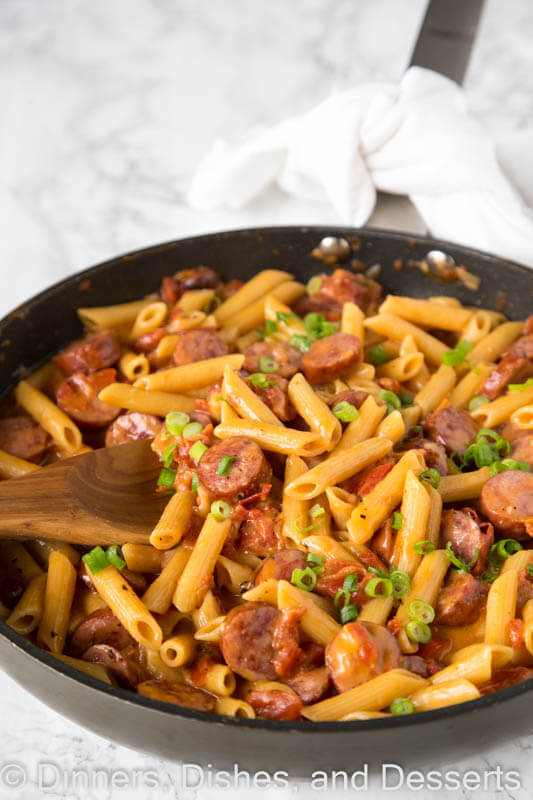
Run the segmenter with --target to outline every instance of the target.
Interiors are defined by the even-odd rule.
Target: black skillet
[[[413,766],[423,764],[441,765],[530,732],[532,680],[462,705],[405,717],[341,723],[279,723],[262,720],[229,719],[156,702],[101,683],[66,666],[0,623],[0,663],[5,672],[39,699],[73,721],[117,743],[164,757],[228,768],[235,763],[246,769],[285,770],[293,776],[304,776],[320,769],[357,769],[362,763],[380,764],[385,761]],[[129,301],[157,289],[162,276],[203,263],[217,269],[225,279],[248,279],[267,266],[288,269],[304,282],[325,265],[309,255],[324,235],[347,236],[358,248],[356,256],[367,265],[379,263],[384,291],[419,297],[435,294],[449,294],[468,304],[494,307],[502,292],[507,294],[506,314],[512,319],[522,319],[532,311],[533,273],[521,266],[469,249],[400,234],[365,229],[290,227],[227,232],[185,239],[122,256],[75,275],[29,300],[0,322],[1,339],[0,386],[7,390],[24,372],[35,367],[82,332],[76,313],[77,307]],[[396,270],[393,266],[395,259],[418,260],[434,247],[443,250],[483,279],[478,293],[455,283],[441,286],[415,269]]]

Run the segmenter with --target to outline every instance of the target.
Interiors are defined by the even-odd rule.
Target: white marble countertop
[[[128,0],[4,0],[0,5],[0,229],[1,313],[63,276],[121,252],[192,233],[255,224],[333,222],[331,217],[292,219],[284,207],[256,207],[252,212],[199,214],[187,208],[183,197],[195,164],[217,136],[235,139],[254,126],[274,122],[313,105],[334,89],[367,79],[397,80],[406,66],[425,7],[425,0],[293,0],[223,0]],[[141,799],[186,797],[176,782],[174,765],[107,743],[52,713],[0,673],[0,798],[120,798]],[[533,11],[530,0],[489,0],[465,85],[472,110],[502,144],[503,161],[520,190],[531,198],[531,187],[514,155],[521,146],[525,154],[533,141]],[[156,772],[157,787],[128,782],[125,789],[83,791],[62,777],[57,786],[35,787],[36,768],[41,762],[54,762],[67,771],[84,766]],[[531,739],[510,742],[504,747],[453,766],[462,769],[484,770],[497,765],[520,771],[522,787],[497,794],[463,790],[463,798],[504,797],[522,800],[532,796]],[[9,789],[9,763],[25,764],[29,777],[25,788]],[[199,790],[201,800],[216,796],[214,791]],[[399,790],[392,795],[402,800],[414,792]],[[381,797],[378,787],[372,785],[366,796]],[[430,792],[440,800],[453,796],[446,792]],[[300,796],[315,796],[300,789]]]

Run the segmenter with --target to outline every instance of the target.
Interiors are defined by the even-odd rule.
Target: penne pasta
[[[139,389],[124,383],[113,383],[105,387],[98,395],[99,400],[110,405],[142,413],[164,416],[173,411],[191,412],[195,407],[195,402],[193,398],[168,392],[150,391]]]

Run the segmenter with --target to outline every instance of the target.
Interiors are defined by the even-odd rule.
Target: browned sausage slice
[[[519,617],[526,603],[533,598],[533,577],[528,570],[526,566],[518,572],[517,596],[516,607],[516,616]]]
[[[120,650],[135,642],[128,632],[109,608],[103,608],[95,611],[79,624],[72,635],[70,645],[71,652],[75,656],[79,656],[95,644],[106,644]]]
[[[336,393],[329,402],[329,407],[334,408],[339,402],[347,402],[359,409],[369,395],[369,393],[363,390],[358,390],[349,389]]]
[[[511,457],[516,460],[523,461],[529,464],[533,471],[533,433],[526,433],[526,435],[520,437],[513,441],[511,448]]]
[[[383,525],[374,534],[370,543],[371,549],[383,560],[386,565],[390,565],[394,551],[397,532],[392,526],[392,518],[389,517]]]
[[[442,477],[448,475],[448,464],[445,450],[442,444],[427,438],[417,438],[408,440],[402,448],[406,450],[411,449],[420,449],[424,451],[424,457],[427,468],[432,468],[437,470]]]
[[[440,624],[450,626],[468,625],[474,623],[478,618],[484,607],[489,588],[487,584],[482,582],[466,572],[452,573],[448,582],[442,589],[439,594],[436,606],[436,621]]]
[[[107,644],[96,644],[83,653],[82,659],[89,662],[98,664],[106,668],[118,679],[120,683],[132,688],[136,686],[140,679],[140,666],[127,657],[116,648]]]
[[[115,381],[117,371],[113,369],[105,369],[88,375],[78,372],[65,379],[59,386],[56,392],[56,400],[59,406],[74,420],[82,425],[93,427],[102,427],[111,423],[120,414],[120,409],[105,403],[98,399],[98,394],[107,386]]]
[[[267,679],[273,681],[277,676],[274,660],[276,655],[273,643],[273,638],[276,624],[280,616],[278,609],[266,603],[247,602],[233,608],[227,615],[224,622],[220,646],[225,660],[234,672],[249,680]]]
[[[533,334],[533,314],[532,314],[528,316],[529,317],[525,320],[524,325],[522,331],[522,335],[525,336],[530,335],[528,334]]]
[[[461,510],[451,509],[444,510],[442,514],[440,532],[441,545],[444,549],[449,541],[454,553],[466,563],[470,563],[476,557],[476,551],[480,552],[471,570],[473,575],[481,575],[487,567],[489,552],[494,540],[493,528],[490,523],[480,523],[479,517],[473,509],[465,508]]]
[[[323,666],[310,669],[300,669],[287,681],[290,687],[296,691],[303,703],[307,705],[319,701],[328,691],[330,681],[327,667]]]
[[[489,479],[482,488],[480,498],[480,507],[482,512],[493,524],[500,531],[506,534],[522,537],[529,535],[533,537],[533,473],[517,470],[510,470],[498,474]]]
[[[250,387],[273,412],[281,421],[290,421],[296,416],[296,412],[289,400],[288,393],[288,380],[276,374],[265,374],[265,386],[256,385],[248,380],[246,381]]]
[[[101,332],[75,342],[55,356],[54,361],[64,374],[68,376],[78,372],[91,373],[114,365],[120,357],[120,349],[115,334],[108,332]]]
[[[259,566],[252,577],[252,584],[257,585],[262,582],[270,579],[291,581],[292,573],[294,569],[301,569],[305,567],[306,557],[304,552],[295,548],[288,548],[279,551],[263,561]]]
[[[295,721],[301,719],[302,702],[299,696],[290,691],[272,690],[262,690],[254,689],[246,696],[246,700],[253,708],[258,717],[272,720]]]
[[[133,342],[133,348],[137,351],[144,353],[150,353],[155,349],[166,334],[166,330],[162,327],[141,335]]]
[[[358,337],[350,334],[340,332],[315,341],[302,358],[302,367],[308,380],[312,384],[322,384],[327,383],[347,373],[359,361],[361,354],[361,344]]]
[[[352,622],[343,626],[326,648],[326,663],[331,678],[338,691],[342,692],[364,683],[382,673],[402,665],[403,657],[395,637],[383,626],[368,622]]]
[[[260,447],[253,440],[242,437],[231,437],[214,445],[205,452],[198,463],[198,478],[210,495],[224,499],[236,498],[240,499],[259,491],[263,483],[269,483],[272,476],[272,471]],[[217,469],[221,459],[225,456],[232,456],[233,460],[230,468],[226,475],[217,475]]]
[[[503,689],[524,681],[533,679],[533,668],[521,666],[515,667],[507,667],[495,670],[489,682],[480,687],[480,691],[483,696]]]
[[[290,378],[300,369],[301,355],[300,351],[291,345],[284,342],[257,342],[248,347],[244,352],[245,359],[243,365],[243,369],[249,373],[265,372],[272,372],[284,378]],[[262,359],[270,359],[276,362],[278,366],[278,369],[266,368]]]
[[[295,304],[295,311],[302,316],[311,311],[322,313],[329,320],[340,320],[343,306],[345,302],[352,302],[357,305],[367,314],[377,306],[381,293],[381,288],[378,283],[361,275],[357,275],[345,269],[337,269],[330,275],[323,273],[317,277],[318,291],[302,298]]]
[[[442,445],[448,453],[456,452],[463,456],[468,446],[475,440],[478,428],[467,411],[450,407],[445,407],[429,415],[424,424],[425,430],[430,439]]]
[[[219,284],[220,279],[217,273],[212,269],[203,265],[197,267],[180,271],[173,277],[183,286],[184,290],[189,290],[214,288]]]
[[[272,506],[263,507],[248,511],[249,517],[241,526],[239,533],[239,549],[244,553],[265,557],[271,555],[282,548],[282,539],[280,533],[281,518],[278,523],[279,512]]]
[[[509,356],[519,358],[533,360],[533,334],[527,334],[529,335],[523,336],[513,343],[513,345],[504,354],[503,358]]]
[[[198,710],[211,712],[215,710],[216,701],[214,697],[206,692],[188,685],[161,679],[156,679],[143,682],[137,685],[137,692],[141,695],[151,699],[175,705]]]
[[[491,400],[497,397],[511,383],[520,383],[524,381],[533,374],[533,362],[527,359],[514,356],[509,354],[501,358],[499,363],[487,378],[478,393],[488,396]]]
[[[214,328],[189,328],[191,329],[181,330],[176,334],[179,338],[174,350],[173,357],[174,364],[178,366],[221,356],[227,354],[228,350],[227,346],[219,337]]]
[[[38,423],[29,417],[21,416],[0,419],[0,449],[20,458],[31,461],[38,459],[44,455],[51,442],[49,435]]]
[[[121,415],[111,424],[106,433],[105,443],[106,447],[110,447],[133,441],[144,439],[154,439],[159,433],[162,427],[162,423],[160,419],[153,415],[137,412],[130,412]]]

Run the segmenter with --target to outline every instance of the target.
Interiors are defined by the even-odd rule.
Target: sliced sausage
[[[337,690],[343,692],[366,682],[384,672],[402,665],[403,657],[395,637],[383,626],[368,622],[352,622],[343,626],[326,648],[326,663],[331,678]]]
[[[299,643],[299,629],[298,624],[305,611],[302,607],[282,610],[274,625],[272,640],[274,651],[274,667],[278,676],[282,678],[286,678],[292,675],[304,655]]]
[[[452,573],[448,582],[442,589],[439,594],[436,606],[436,621],[440,624],[450,626],[470,625],[476,621],[484,608],[489,588],[487,584],[477,579],[467,572]]]
[[[406,655],[404,658],[404,669],[405,669],[427,679],[444,667],[434,660],[427,660],[419,655]]]
[[[273,680],[278,677],[274,662],[275,654],[273,642],[274,630],[280,615],[278,609],[266,603],[247,602],[233,608],[226,616],[223,626],[220,646],[225,660],[234,672],[247,679],[252,680],[264,679]]]
[[[533,314],[532,314],[528,316],[529,317],[525,320],[524,325],[522,331],[522,335],[525,336],[532,334],[533,334]]]
[[[217,289],[217,293],[221,300],[224,301],[226,300],[238,291],[244,284],[243,280],[237,279],[232,279],[232,280],[224,284]]]
[[[178,340],[173,353],[173,361],[176,366],[183,365],[221,356],[226,355],[228,351],[228,347],[219,337],[214,328],[191,328],[177,331]]]
[[[141,335],[133,342],[133,348],[137,351],[144,353],[150,353],[155,349],[166,334],[166,330],[162,327]]]
[[[480,497],[480,507],[482,512],[500,532],[520,537],[533,536],[533,473],[517,470],[508,470],[492,477],[483,486]]]
[[[95,611],[79,624],[71,636],[70,649],[74,656],[80,656],[91,647],[98,644],[105,644],[120,650],[134,643],[133,639],[109,608],[103,608]]]
[[[424,427],[429,438],[443,446],[449,454],[453,452],[464,455],[468,446],[475,440],[478,428],[467,411],[450,407],[445,407],[433,413],[425,420]]]
[[[373,536],[370,545],[375,552],[384,562],[387,566],[391,564],[394,551],[397,532],[392,526],[392,519],[388,518],[384,524],[379,528]]]
[[[504,353],[503,358],[508,357],[506,356],[532,360],[533,358],[533,334],[529,334],[522,337],[515,341],[511,347]]]
[[[279,551],[265,560],[261,563],[252,577],[252,584],[255,586],[262,582],[270,579],[291,581],[291,577],[294,569],[301,569],[305,568],[306,560],[306,554],[301,550],[294,548],[288,548]]]
[[[324,384],[344,375],[359,361],[361,354],[361,344],[359,338],[351,334],[339,332],[315,341],[307,352],[302,356],[302,367],[308,381],[312,384]]]
[[[488,376],[478,393],[481,395],[485,395],[491,400],[495,398],[505,390],[509,384],[522,382],[529,378],[533,373],[533,362],[527,359],[514,356],[508,354],[502,358],[496,367]]]
[[[29,417],[23,416],[0,419],[0,449],[20,458],[30,461],[38,460],[44,455],[50,444],[51,440],[47,432],[35,421]]]
[[[8,608],[13,609],[16,605],[24,592],[26,587],[26,583],[23,577],[17,573],[12,573],[6,574],[2,572],[0,575],[0,602]]]
[[[305,705],[317,702],[326,695],[329,688],[330,682],[327,667],[322,666],[309,669],[300,669],[287,681],[289,686],[296,692]]]
[[[511,448],[511,457],[516,460],[523,461],[529,464],[533,471],[533,433],[527,433],[514,441],[513,442]]]
[[[114,365],[120,359],[120,350],[117,338],[113,333],[104,331],[75,342],[55,356],[54,361],[64,374],[68,376],[80,372],[88,374]]]
[[[480,691],[482,695],[490,694],[496,691],[504,689],[522,682],[526,680],[533,680],[533,668],[521,666],[515,667],[507,667],[495,670],[489,682],[480,687]]]
[[[274,373],[284,378],[290,378],[300,369],[301,357],[300,351],[296,348],[289,344],[284,342],[271,342],[261,341],[253,344],[247,348],[244,352],[245,359],[243,365],[243,369],[249,373],[265,372]],[[271,359],[277,363],[278,367],[276,370],[262,368],[261,361],[264,358]]]
[[[396,379],[388,377],[377,378],[377,384],[383,389],[397,394],[401,391],[401,387],[400,382]]]
[[[476,512],[470,508],[465,508],[461,510],[451,509],[444,510],[441,517],[440,538],[440,546],[444,549],[449,541],[453,552],[467,564],[475,558],[476,551],[480,552],[471,570],[473,575],[481,575],[487,567],[489,552],[494,540],[493,526],[489,523],[481,523]]]
[[[82,660],[101,665],[111,672],[120,683],[132,688],[138,684],[141,677],[141,670],[140,666],[127,657],[116,648],[108,644],[96,644],[83,653]]]
[[[346,484],[348,491],[360,497],[364,497],[372,491],[380,481],[384,479],[394,466],[395,462],[391,459],[385,459],[378,463],[372,465],[356,475],[354,478],[348,480]]]
[[[368,392],[361,390],[348,389],[337,393],[333,396],[329,402],[329,407],[334,408],[338,403],[347,402],[359,409],[362,405],[368,396],[370,396]]]
[[[288,393],[288,380],[276,374],[265,374],[265,380],[266,386],[262,386],[254,385],[251,381],[245,380],[250,387],[273,412],[281,421],[290,421],[296,417],[296,412],[289,400]]]
[[[107,386],[114,382],[116,377],[116,369],[105,369],[86,375],[81,372],[75,373],[63,381],[59,386],[56,392],[56,400],[61,409],[79,424],[92,427],[102,427],[111,423],[120,414],[120,409],[105,403],[98,399],[98,394]]]
[[[337,269],[330,275],[323,273],[317,277],[318,291],[303,297],[295,305],[295,312],[302,316],[311,311],[322,313],[329,320],[336,321],[341,319],[344,302],[354,302],[366,315],[376,308],[381,294],[381,286],[376,282],[361,275],[357,275],[345,269]]]
[[[210,495],[219,498],[242,498],[260,491],[262,484],[271,482],[272,474],[271,468],[258,444],[252,440],[244,437],[230,437],[205,451],[198,464],[198,478]],[[232,456],[233,460],[227,474],[223,476],[217,475],[217,469],[220,461],[223,456]]]
[[[277,552],[282,549],[282,540],[279,529],[280,525],[277,521],[279,517],[279,513],[277,509],[271,506],[248,510],[248,518],[240,527],[239,550],[244,553],[265,557]]]
[[[169,276],[165,276],[162,280],[160,291],[161,299],[170,306],[174,306],[183,294],[184,290],[183,286],[175,277]]]
[[[523,568],[518,573],[517,593],[516,610],[516,617],[520,616],[524,606],[529,600],[533,599],[533,577],[529,572],[527,568]]]
[[[151,699],[187,708],[211,712],[215,710],[216,702],[215,697],[203,690],[182,683],[172,682],[162,679],[156,679],[143,682],[137,685],[137,692],[141,695]]]
[[[424,451],[424,457],[427,468],[432,468],[437,470],[442,477],[448,475],[448,464],[445,450],[442,444],[427,438],[412,439],[405,443],[404,450],[419,449]]]
[[[257,717],[273,720],[296,721],[301,719],[302,701],[298,695],[288,690],[286,692],[279,690],[262,690],[254,689],[246,696],[246,700],[253,708]]]
[[[324,571],[318,575],[315,591],[319,594],[333,599],[337,593],[343,586],[344,582],[348,575],[356,574],[358,581],[358,587],[357,591],[351,594],[350,602],[360,606],[368,597],[365,593],[365,587],[370,577],[363,568],[352,562],[341,559],[333,558],[326,558],[324,565]]]
[[[197,267],[180,271],[175,274],[175,279],[183,286],[184,290],[189,290],[213,288],[217,287],[220,281],[218,274],[212,269],[203,265]]]
[[[110,426],[106,433],[105,443],[106,447],[111,447],[133,441],[144,439],[154,439],[160,432],[162,428],[162,423],[160,419],[154,415],[137,412],[129,412],[119,416]]]

